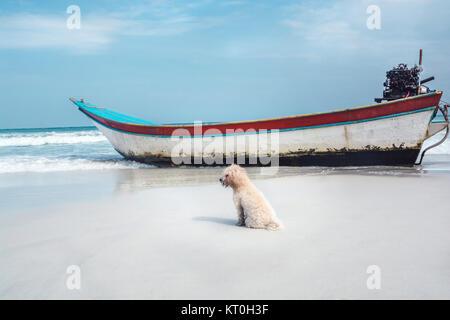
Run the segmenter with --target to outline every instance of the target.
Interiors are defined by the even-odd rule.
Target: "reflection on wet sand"
[[[130,169],[118,170],[115,172],[116,180],[115,192],[135,192],[143,189],[165,187],[188,186],[219,183],[218,179],[223,171],[223,167],[206,167],[202,168],[164,168]],[[418,176],[426,172],[420,167],[362,167],[344,168],[280,167],[270,175],[256,167],[247,168],[250,178],[254,180],[263,179],[270,179],[282,177],[304,175],[329,175],[348,174],[363,175]]]
[[[121,170],[116,172],[116,191],[123,192],[133,192],[148,188],[186,186],[206,184],[219,183],[219,179],[224,167],[206,167],[204,168],[157,168],[143,169]],[[262,174],[260,168],[248,168],[247,171],[252,179],[264,179],[303,174],[301,168],[284,167],[280,167],[275,174]]]

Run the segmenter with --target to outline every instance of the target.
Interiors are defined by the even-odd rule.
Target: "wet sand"
[[[450,299],[450,220],[448,198],[450,187],[450,175],[433,169],[426,171],[408,168],[324,169],[282,168],[277,176],[261,176],[257,168],[250,169],[250,175],[255,183],[265,194],[286,226],[282,232],[249,229],[235,226],[236,219],[231,190],[222,188],[218,182],[219,168],[192,169],[180,168],[77,172],[64,172],[3,175],[0,184],[2,192],[0,209],[0,298],[51,299],[108,299],[112,298],[163,299],[399,299],[407,298]],[[381,290],[368,290],[366,283],[369,276],[366,271],[369,265],[378,265],[381,271]],[[81,271],[81,290],[69,290],[66,285],[69,265],[78,265]]]

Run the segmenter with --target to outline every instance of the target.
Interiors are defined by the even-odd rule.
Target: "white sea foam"
[[[0,147],[19,146],[35,146],[51,144],[69,144],[92,143],[106,141],[106,139],[99,131],[93,130],[87,130],[85,131],[59,132],[54,131],[33,133],[20,133],[16,132],[12,133],[4,133],[0,134]]]
[[[55,159],[43,157],[33,157],[25,156],[23,157],[0,158],[0,173],[40,172],[72,171],[81,170],[97,170],[120,169],[150,168],[154,166],[121,159],[100,160],[55,158]]]

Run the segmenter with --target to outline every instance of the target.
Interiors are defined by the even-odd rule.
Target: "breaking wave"
[[[32,132],[6,132],[0,133],[0,147],[23,146],[37,146],[51,144],[76,144],[102,142],[107,140],[99,131],[90,129],[92,130],[87,130],[67,132],[50,131]]]
[[[103,135],[94,127],[77,127],[75,128],[60,128],[26,129],[0,130],[0,174],[9,173],[34,172],[46,172],[88,170],[132,169],[141,168],[149,168],[153,166],[123,159],[113,148]]]

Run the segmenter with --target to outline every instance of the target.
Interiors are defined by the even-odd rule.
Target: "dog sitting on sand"
[[[231,187],[233,190],[233,198],[238,214],[238,226],[246,226],[250,228],[266,229],[272,231],[283,229],[282,223],[278,219],[275,212],[263,195],[252,183],[248,177],[245,169],[237,165],[233,164],[225,169],[222,176],[219,180],[224,187]]]

